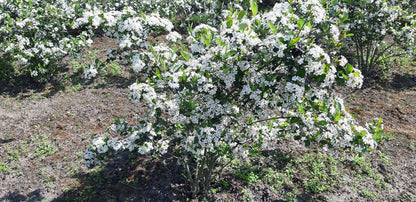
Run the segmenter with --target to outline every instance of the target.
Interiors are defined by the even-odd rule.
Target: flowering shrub
[[[68,54],[79,51],[83,47],[88,44],[88,33],[84,31],[75,34],[68,34],[76,31],[71,29],[70,23],[76,14],[75,9],[76,3],[68,3],[64,0],[52,1],[54,2],[33,0],[29,1],[8,1],[0,1],[0,41],[1,55],[4,57],[10,57],[20,68],[19,72],[28,73],[33,77],[41,81],[45,81],[47,75],[53,73],[54,69],[54,63]]]
[[[382,138],[382,122],[376,121],[363,127],[357,125],[345,108],[342,99],[332,91],[334,85],[346,85],[350,87],[361,87],[363,78],[360,71],[349,64],[347,59],[338,52],[340,47],[357,47],[358,63],[365,73],[378,63],[388,58],[389,40],[407,45],[404,53],[410,53],[414,48],[415,17],[407,9],[411,7],[403,0],[401,5],[390,1],[335,1],[295,0],[279,3],[267,9],[259,9],[255,0],[231,1],[203,0],[151,1],[109,1],[105,4],[99,1],[20,1],[0,0],[0,44],[2,57],[11,57],[21,71],[41,80],[54,71],[54,63],[69,54],[77,52],[86,45],[92,45],[92,36],[103,35],[116,39],[119,49],[106,51],[109,55],[120,54],[141,78],[129,87],[132,102],[145,102],[148,106],[148,113],[137,126],[130,126],[118,119],[112,129],[126,136],[122,139],[99,137],[94,139],[84,156],[88,165],[100,164],[108,153],[126,149],[144,154],[164,154],[171,151],[184,168],[193,196],[207,190],[216,168],[226,165],[226,160],[236,157],[246,157],[253,146],[267,148],[270,143],[288,135],[307,145],[313,143],[332,151],[349,148],[362,152],[371,151]],[[93,63],[84,70],[85,79],[92,79],[98,74],[97,63]],[[162,43],[152,44],[148,39],[164,34],[166,40]],[[386,19],[389,14],[398,24]],[[177,18],[175,10],[182,10]],[[362,48],[367,42],[370,47]],[[185,35],[184,28],[188,29]]]
[[[84,2],[62,0],[46,1],[33,0],[27,1],[0,1],[0,40],[1,56],[13,63],[18,67],[17,71],[21,73],[28,74],[42,82],[46,81],[48,76],[54,73],[56,67],[55,63],[69,54],[78,53],[84,46],[93,44],[92,36],[103,33],[108,36],[116,39],[121,49],[135,45],[149,46],[143,42],[147,38],[149,34],[170,31],[173,27],[172,22],[160,17],[158,13],[154,13],[143,16],[138,12],[115,2],[113,8],[104,3],[83,1]],[[87,79],[96,74],[95,69],[88,69],[85,74]]]
[[[349,54],[353,53],[354,60],[357,65],[362,71],[364,75],[370,75],[378,67],[384,64],[389,65],[389,61],[398,56],[409,56],[414,55],[416,48],[416,16],[413,12],[414,6],[414,2],[405,0],[372,0],[362,1],[343,0],[339,1],[327,1],[330,16],[336,19],[343,19],[339,22],[344,24],[340,28],[340,32],[347,32],[352,34],[352,36],[343,38],[339,43],[344,43],[344,53]]]
[[[89,165],[99,164],[107,153],[126,149],[144,154],[164,154],[171,151],[183,167],[192,192],[194,196],[206,190],[210,184],[215,168],[225,165],[226,157],[246,157],[251,148],[257,146],[267,148],[268,144],[287,134],[307,145],[314,143],[333,151],[349,148],[362,152],[373,150],[377,145],[372,132],[380,131],[379,126],[369,124],[367,128],[358,126],[344,107],[343,100],[331,90],[334,85],[341,84],[353,87],[362,87],[362,77],[360,71],[348,64],[345,57],[328,53],[309,36],[321,34],[322,26],[329,26],[338,31],[338,24],[328,24],[326,10],[318,0],[295,0],[290,2],[276,3],[270,12],[258,13],[256,1],[250,1],[251,8],[244,10],[235,5],[232,10],[223,11],[224,18],[218,26],[200,24],[191,29],[185,43],[181,45],[180,40],[186,38],[173,31],[166,36],[167,42],[151,45],[140,35],[144,29],[135,23],[148,26],[159,25],[163,21],[168,32],[172,30],[168,21],[163,20],[156,14],[150,14],[143,18],[119,18],[117,26],[104,26],[105,33],[118,39],[121,48],[126,47],[132,50],[131,62],[133,70],[146,76],[146,80],[130,85],[130,97],[133,102],[145,102],[149,108],[147,116],[143,118],[137,126],[128,127],[126,123],[119,120],[111,129],[127,135],[124,139],[101,137],[94,139],[84,156]],[[339,40],[338,36],[327,34],[326,39],[332,41]],[[86,15],[80,21],[80,25],[88,24]],[[157,19],[157,23],[148,23],[152,18]],[[342,67],[343,71],[337,72],[336,66]],[[87,26],[95,26],[94,21]]]

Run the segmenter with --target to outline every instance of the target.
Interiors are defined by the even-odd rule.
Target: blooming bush
[[[334,85],[345,85],[351,87],[361,87],[363,78],[360,71],[349,64],[347,59],[338,50],[343,47],[356,47],[360,67],[366,72],[374,65],[386,59],[390,46],[385,38],[392,37],[392,41],[406,44],[405,53],[410,53],[414,48],[414,16],[406,9],[411,7],[401,0],[402,6],[391,1],[376,2],[336,1],[294,0],[278,3],[265,9],[259,8],[255,0],[231,1],[203,0],[149,1],[109,1],[105,3],[98,1],[20,1],[0,1],[0,45],[2,57],[10,57],[22,73],[27,73],[41,81],[54,71],[55,63],[67,55],[78,52],[82,47],[93,44],[92,37],[102,35],[113,38],[119,46],[117,50],[108,49],[107,55],[120,54],[141,78],[129,87],[132,102],[145,102],[148,106],[148,113],[137,126],[130,126],[120,119],[110,128],[123,134],[125,138],[97,137],[85,153],[84,157],[89,165],[100,164],[107,154],[122,150],[136,151],[141,154],[165,154],[171,151],[183,167],[192,192],[194,196],[207,190],[216,169],[225,165],[227,160],[237,157],[245,158],[253,147],[267,148],[269,144],[284,136],[289,136],[307,145],[314,143],[328,150],[335,151],[348,148],[361,152],[372,151],[381,139],[382,121],[374,122],[364,127],[357,125],[345,108],[342,99],[332,90]],[[91,79],[98,75],[97,62],[85,69],[84,78]],[[163,43],[153,43],[150,39],[158,36],[165,36]],[[395,25],[392,21],[383,22],[389,13],[399,24]],[[359,47],[369,42],[370,48]],[[380,47],[373,45],[381,41]]]
[[[416,16],[414,13],[414,2],[406,0],[374,0],[360,1],[342,0],[340,1],[327,1],[326,3],[329,9],[329,15],[335,19],[342,19],[339,22],[343,24],[340,28],[339,32],[349,33],[352,37],[345,37],[339,43],[344,45],[343,52],[353,58],[357,67],[361,69],[364,75],[371,75],[375,70],[383,65],[390,65],[389,61],[398,56],[412,56],[416,51]]]
[[[332,91],[332,87],[338,84],[353,87],[362,87],[362,77],[360,71],[347,63],[346,58],[334,53],[329,54],[310,36],[323,35],[330,41],[337,41],[340,37],[322,32],[324,25],[338,31],[338,25],[327,20],[328,16],[325,8],[318,0],[296,0],[276,4],[269,12],[259,13],[256,2],[250,0],[250,7],[245,10],[237,5],[233,6],[231,10],[223,11],[224,19],[216,26],[201,23],[189,30],[189,36],[185,37],[173,32],[167,35],[165,43],[150,45],[145,38],[140,38],[143,29],[137,23],[148,26],[159,25],[163,21],[166,33],[173,30],[168,21],[161,20],[157,14],[150,14],[143,18],[120,18],[118,26],[104,26],[105,33],[118,39],[121,48],[125,47],[131,50],[131,63],[134,71],[146,75],[146,79],[133,84],[129,88],[131,101],[147,103],[149,110],[147,116],[143,118],[137,126],[128,127],[126,123],[119,120],[112,128],[126,135],[123,140],[109,137],[99,137],[93,140],[84,157],[89,165],[99,164],[107,153],[126,149],[144,154],[164,154],[171,151],[183,167],[192,192],[194,196],[206,190],[209,186],[215,169],[224,165],[227,157],[246,157],[252,147],[260,146],[264,148],[281,137],[288,135],[308,145],[312,143],[333,151],[348,148],[352,148],[360,152],[370,151],[378,145],[372,134],[381,131],[378,124],[370,124],[365,128],[357,125],[345,108],[342,99]],[[153,24],[148,21],[154,18],[159,22]],[[336,66],[343,67],[341,71],[336,70]],[[88,26],[96,26],[90,21]],[[186,42],[180,43],[182,37]]]
[[[31,74],[30,75],[40,81],[45,81],[47,76],[54,72],[55,62],[70,53],[76,52],[89,43],[89,34],[85,31],[81,31],[72,30],[70,25],[73,19],[76,15],[75,7],[77,3],[60,0],[51,2],[34,0],[28,1],[8,1],[0,1],[0,40],[1,56],[10,59],[19,67],[18,72]]]
[[[77,53],[84,47],[93,43],[92,36],[103,34],[116,39],[121,49],[129,48],[133,45],[149,46],[143,42],[152,33],[157,33],[169,31],[173,28],[172,22],[160,17],[158,13],[153,13],[143,16],[139,12],[119,3],[115,3],[107,5],[99,1],[90,2],[86,1],[79,2],[62,0],[46,1],[32,0],[28,1],[0,1],[0,40],[1,56],[15,65],[17,72],[30,75],[39,81],[43,82],[55,72],[57,66],[56,62],[68,55]],[[91,73],[85,72],[86,75]]]

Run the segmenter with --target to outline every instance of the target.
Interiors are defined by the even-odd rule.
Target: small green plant
[[[111,63],[105,65],[102,70],[107,76],[118,76],[122,74],[122,70],[120,65],[119,64],[115,62],[111,62]]]
[[[79,74],[83,73],[86,67],[86,66],[82,64],[77,61],[73,60],[75,61],[72,61],[72,69]]]
[[[289,164],[288,169],[291,171],[284,173],[280,173],[276,171],[271,168],[267,168],[265,172],[264,179],[266,179],[267,183],[275,190],[282,186],[282,185],[286,185],[290,187],[293,186],[292,179],[294,176],[293,174],[294,172],[292,168],[291,169]]]
[[[337,166],[338,162],[331,156],[327,154],[317,153],[311,153],[302,158],[297,160],[296,163],[300,169],[304,176],[302,180],[302,184],[307,191],[311,193],[320,193],[326,191],[339,184],[342,180],[338,179],[339,171],[337,170]]]
[[[290,201],[291,202],[296,201],[296,196],[300,193],[298,189],[294,188],[296,189],[294,189],[290,192],[285,193],[285,197],[284,195],[286,201]]]
[[[6,172],[10,173],[11,171],[11,169],[12,168],[8,167],[8,163],[0,161],[0,174],[2,172]]]
[[[368,190],[369,189],[365,188],[361,191],[360,190],[360,194],[365,197],[370,198],[376,199],[377,197],[376,193]]]
[[[18,161],[20,158],[20,154],[18,150],[10,150],[7,148],[8,159],[11,161]]]
[[[32,139],[35,145],[36,145],[36,149],[34,152],[33,157],[38,158],[36,157],[40,157],[44,155],[49,156],[53,154],[59,150],[52,144],[52,143],[48,138],[46,135],[42,134],[43,135],[38,135],[32,136]]]
[[[416,142],[412,140],[410,143],[409,149],[410,148],[414,153],[416,150],[415,143]]]
[[[81,90],[83,86],[79,83],[77,85],[71,86],[68,90],[67,88],[66,92],[76,92],[80,90],[80,88]]]
[[[100,170],[98,167],[97,169],[89,173],[90,179],[91,179],[96,183],[100,185],[102,185],[104,181],[103,176],[102,178]]]
[[[251,191],[245,188],[242,190],[243,194],[243,199],[246,201],[253,201],[254,196]]]
[[[388,166],[392,166],[392,164],[388,156],[387,157],[387,152],[383,152],[383,153],[379,151],[379,153],[381,157],[381,161],[387,165]]]
[[[32,93],[30,97],[28,98],[32,100],[36,99],[36,94],[34,93]]]
[[[253,165],[250,161],[246,160],[241,166],[236,169],[235,176],[240,179],[242,179],[246,181],[250,184],[253,183],[260,182],[262,177],[260,171],[258,167],[258,165]]]

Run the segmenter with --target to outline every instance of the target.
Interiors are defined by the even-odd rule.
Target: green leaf
[[[206,46],[209,47],[210,43],[209,37],[208,39],[205,35],[201,35],[201,37]]]
[[[353,72],[353,66],[351,64],[347,64],[346,69],[345,69],[347,73],[348,74]]]
[[[190,56],[189,54],[183,51],[180,51],[181,54],[184,59],[188,62],[189,62]]]
[[[241,21],[241,19],[245,16],[246,12],[246,11],[243,10],[239,12],[237,19],[240,21]]]
[[[316,124],[320,126],[324,126],[328,124],[327,123],[326,121],[320,121],[316,123]]]
[[[354,72],[354,77],[358,77],[360,75],[359,72]]]
[[[267,24],[268,24],[270,28],[274,35],[275,34],[277,33],[277,29],[276,28],[271,22],[267,22]]]
[[[250,4],[253,16],[257,15],[258,11],[258,7],[257,2],[256,0],[250,0]]]
[[[300,39],[301,38],[299,35],[299,37],[292,39],[289,43],[289,47],[293,47]]]
[[[238,52],[236,50],[232,50],[228,52],[227,52],[224,57],[224,59],[226,59],[230,56],[235,54]]]
[[[247,122],[248,124],[252,124],[253,123],[253,119],[251,115],[250,115]]]
[[[311,29],[312,29],[312,25],[310,21],[309,21],[307,25],[308,28]]]
[[[227,28],[231,28],[233,23],[233,21],[231,17],[227,17],[226,21],[227,27]]]
[[[334,120],[336,124],[340,119],[341,117],[341,113],[339,112],[335,115]]]
[[[162,76],[160,72],[159,68],[156,68],[156,69],[155,73],[158,78],[161,79],[162,79]]]
[[[305,23],[305,20],[301,19],[297,20],[298,29],[301,30],[303,27]]]
[[[375,132],[377,133],[373,134],[372,138],[373,136],[373,138],[376,142],[380,142],[382,139],[383,132],[382,131],[378,131],[380,132]]]
[[[304,114],[305,114],[304,107],[300,104],[302,103],[297,102],[298,110],[299,113]]]
[[[239,24],[239,29],[242,31],[248,27],[247,23],[243,23]]]

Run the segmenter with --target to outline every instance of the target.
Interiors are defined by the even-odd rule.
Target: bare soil
[[[1,81],[0,94],[0,201],[186,201],[190,196],[187,185],[181,174],[182,170],[171,155],[155,158],[141,156],[137,154],[121,153],[101,167],[93,169],[85,168],[82,154],[95,136],[111,133],[107,128],[113,123],[114,119],[120,117],[132,124],[136,123],[139,118],[144,116],[145,108],[142,104],[132,104],[128,98],[128,86],[137,79],[129,73],[127,67],[122,66],[124,72],[120,75],[97,78],[93,81],[74,82],[80,75],[73,71],[68,64],[56,79],[44,85],[39,85],[25,77],[16,78],[16,82]],[[357,90],[340,89],[339,91],[345,98],[347,105],[360,123],[379,117],[383,119],[385,132],[395,135],[388,141],[383,141],[376,152],[364,155],[368,170],[357,166],[352,159],[337,164],[339,174],[335,179],[335,185],[323,192],[311,192],[305,189],[305,175],[299,172],[294,175],[291,186],[284,185],[275,189],[265,180],[250,183],[235,176],[237,167],[230,166],[222,172],[223,181],[217,179],[212,186],[214,190],[206,199],[224,201],[285,201],[291,198],[300,201],[416,201],[416,66],[410,66],[402,72],[395,71],[389,80],[381,82],[369,81],[363,89]],[[308,149],[291,140],[283,140],[266,151],[262,151],[262,157],[250,156],[250,161],[257,166],[258,175],[272,165],[277,172],[284,173],[294,165],[295,159],[303,157],[312,152],[322,152],[318,149]],[[99,50],[97,58],[103,58],[107,41],[99,39],[92,49]]]

